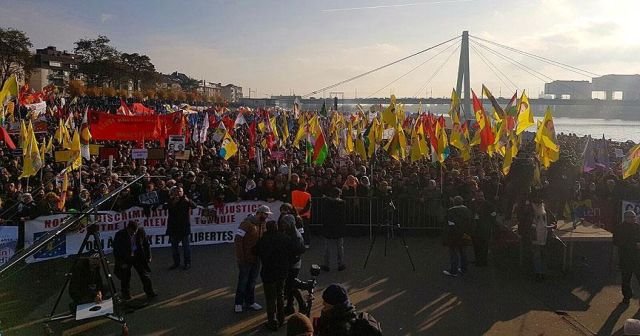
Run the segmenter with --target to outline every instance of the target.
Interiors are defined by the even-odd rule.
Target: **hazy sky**
[[[0,12],[0,26],[17,28],[26,32],[37,49],[52,45],[71,51],[77,39],[107,35],[120,51],[148,54],[159,71],[167,73],[177,70],[199,79],[241,85],[247,95],[250,88],[260,96],[275,94],[305,94],[419,51],[459,35],[465,29],[474,35],[599,74],[615,73],[640,74],[639,0],[438,0],[426,1],[370,0],[344,1],[279,0],[124,1],[120,0],[98,1],[67,0],[43,1],[5,1]],[[459,53],[454,46],[445,45],[387,69],[331,90],[342,92],[347,96],[366,97],[379,90],[374,96],[387,96],[392,92],[402,97],[425,96],[427,91],[435,96],[448,96],[456,81]],[[471,48],[471,85],[478,92],[483,82],[497,95],[508,96],[516,87],[537,93],[544,88],[544,78],[585,80],[589,78],[539,62],[504,49],[492,48],[539,72],[535,77],[480,46],[474,45],[487,59],[484,60]],[[388,87],[384,86],[441,51],[439,55]],[[487,64],[496,66],[508,79],[500,80]]]

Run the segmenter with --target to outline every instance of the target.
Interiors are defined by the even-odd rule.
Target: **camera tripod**
[[[121,324],[122,328],[122,335],[128,335],[128,327],[123,316],[121,308],[122,302],[118,293],[104,253],[98,228],[96,224],[91,224],[86,227],[87,231],[78,251],[77,257],[81,256],[84,250],[88,245],[89,239],[93,237],[93,249],[89,252],[97,254],[99,261],[99,267],[101,272],[100,277],[104,274],[107,280],[107,287],[110,293],[113,304],[113,313],[102,316]],[[57,297],[48,319],[44,326],[46,335],[53,335],[53,330],[48,326],[47,322],[64,320],[75,316],[74,312],[70,311],[71,312],[55,315],[55,312],[65,292],[71,283],[72,273],[80,258],[76,258],[72,264],[69,272],[65,274],[66,280]]]
[[[397,209],[391,199],[387,205],[386,203],[386,219],[378,224],[378,229],[385,229],[384,256],[387,257],[387,247],[389,239],[392,239],[395,235],[395,230],[397,229],[398,234],[400,237],[405,250],[407,254],[408,258],[414,272],[416,270],[415,265],[412,259],[409,249],[408,245],[404,237],[402,229],[399,223],[394,223],[395,214]],[[378,234],[374,232],[373,238],[370,244],[369,248],[364,264],[363,269],[366,269],[372,250],[375,245]]]

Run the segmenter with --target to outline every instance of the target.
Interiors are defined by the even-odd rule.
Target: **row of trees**
[[[151,88],[147,89],[133,91],[132,97],[138,100],[149,99],[156,99],[164,101],[208,102],[220,104],[224,102],[222,97],[209,97],[205,99],[200,93],[194,91],[186,92],[182,90],[168,89],[156,89]],[[112,87],[100,87],[94,86],[86,87],[81,80],[71,80],[67,92],[72,97],[79,97],[83,96],[96,97],[118,97],[127,98],[130,92],[124,89],[116,89]]]
[[[117,89],[127,85],[129,81],[133,82],[133,90],[146,97],[157,96],[165,96],[171,98],[175,95],[178,100],[183,97],[199,98],[195,91],[199,84],[198,80],[176,73],[170,75],[171,79],[180,84],[182,91],[170,90],[161,90],[156,92],[156,83],[163,81],[163,75],[157,71],[149,56],[143,54],[120,52],[110,44],[110,39],[102,34],[94,39],[81,39],[75,42],[74,52],[78,58],[78,69],[71,69],[71,77],[75,79],[81,78],[87,83],[87,88],[80,88],[78,82],[71,81],[69,89],[77,95],[110,94],[117,95]],[[13,73],[22,78],[28,78],[30,70],[33,64],[33,58],[30,50],[33,46],[29,38],[24,32],[11,28],[0,28],[0,84],[4,83]]]

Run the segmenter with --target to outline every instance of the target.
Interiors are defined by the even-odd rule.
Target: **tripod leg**
[[[377,232],[373,234],[373,238],[371,241],[367,255],[365,261],[363,268],[364,269],[366,269],[371,253],[376,241],[377,236]]]
[[[114,315],[126,326],[122,312],[120,308],[120,299],[117,293],[116,287],[105,256],[104,254],[103,247],[100,243],[100,239],[99,232],[97,231],[93,233],[94,240],[97,247],[97,251],[99,255],[101,267],[107,279],[110,292],[112,297],[114,309]]]
[[[400,236],[405,249],[410,262],[413,270],[414,271],[416,270],[415,265],[412,259],[412,257],[409,250],[408,244],[407,244],[402,231],[399,224],[398,225],[398,233]]]

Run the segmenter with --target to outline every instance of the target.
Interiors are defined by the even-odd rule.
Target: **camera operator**
[[[337,253],[338,271],[342,271],[346,269],[344,261],[344,237],[346,233],[346,208],[345,201],[340,198],[341,194],[341,189],[337,187],[330,189],[330,197],[325,197],[322,199],[323,203],[323,208],[328,210],[324,211],[322,220],[323,226],[322,233],[325,239],[324,247],[324,262],[321,269],[327,272],[330,271],[330,245],[332,241],[336,243]]]
[[[343,286],[339,284],[331,284],[325,290],[322,295],[323,301],[323,306],[320,317],[314,320],[313,327],[317,336],[382,336],[382,331],[380,325],[373,316],[365,312],[358,313],[355,307],[349,300],[347,289]]]
[[[305,311],[305,304],[299,289],[295,288],[294,283],[299,274],[302,265],[301,256],[306,249],[304,246],[304,239],[296,225],[298,221],[292,214],[287,214],[285,205],[289,205],[286,202],[281,207],[281,215],[278,223],[280,230],[292,239],[296,248],[296,252],[290,261],[290,265],[285,283],[285,293],[286,303],[285,314],[290,315],[294,313],[294,298],[298,303],[299,311]],[[296,211],[292,208],[291,209],[294,213]]]
[[[284,284],[291,261],[295,255],[303,251],[304,246],[300,245],[298,239],[294,240],[283,231],[278,229],[278,224],[274,221],[268,221],[266,225],[267,230],[263,237],[256,243],[256,254],[259,258],[262,264],[261,276],[263,284],[265,295],[267,319],[267,326],[270,330],[275,331],[284,324],[285,315],[284,308]],[[283,218],[283,222],[290,226],[294,225],[295,219],[289,215]]]

